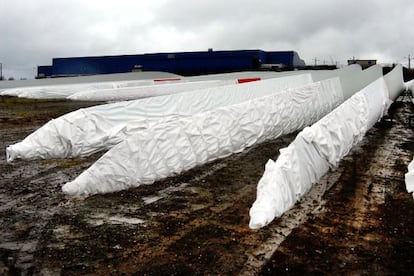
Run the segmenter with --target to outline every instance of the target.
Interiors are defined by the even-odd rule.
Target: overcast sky
[[[0,0],[0,61],[3,65],[3,75],[17,78],[34,77],[37,65],[50,65],[53,57],[137,54],[159,52],[188,51],[206,50],[261,49],[266,51],[295,50],[307,64],[314,64],[316,58],[318,64],[337,62],[344,65],[349,58],[376,59],[381,63],[392,63],[397,62],[407,65],[409,54],[414,55],[414,2],[410,0],[260,0],[255,1],[235,0],[195,0],[191,1],[177,0],[38,0]]]

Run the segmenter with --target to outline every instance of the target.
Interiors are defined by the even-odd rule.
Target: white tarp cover
[[[408,166],[408,171],[405,175],[405,180],[406,188],[408,193],[413,193],[413,198],[414,196],[414,159],[413,159]]]
[[[312,72],[312,80],[317,81],[324,79],[337,76],[340,78],[342,89],[344,96],[345,100],[349,98],[358,91],[372,82],[383,76],[382,69],[381,65],[375,65],[368,68],[364,70],[361,70],[361,65],[354,64],[345,67],[339,70],[317,71]]]
[[[265,171],[258,184],[257,191],[257,198],[250,210],[250,221],[249,226],[254,229],[263,227],[292,207],[311,187],[315,183],[332,167],[337,166],[338,162],[350,151],[352,147],[362,139],[366,132],[382,117],[388,106],[389,94],[384,78],[380,78],[372,83],[350,98],[326,116],[310,127],[305,128],[288,147],[280,150],[280,155],[276,162],[269,160],[265,167]]]
[[[351,72],[356,72],[360,73],[362,70],[361,66],[357,64],[354,64],[343,67],[342,69],[330,70],[311,70],[312,78],[316,83],[316,81],[320,81],[326,79],[337,77],[341,78],[343,75],[347,75]]]
[[[2,81],[0,83],[0,91],[5,89],[21,87],[47,86],[52,85],[58,85],[75,84],[86,83],[107,82],[130,81],[143,80],[147,79],[150,80],[154,79],[177,78],[181,78],[181,76],[176,74],[166,72],[150,71],[146,71],[142,72],[117,73],[113,74],[104,74],[84,76],[79,76],[61,77],[55,78],[33,79],[24,80]]]
[[[384,76],[384,78],[388,87],[389,92],[391,101],[395,101],[398,97],[406,88],[406,87],[403,80],[403,71],[402,66],[400,63],[399,65],[395,66],[395,68]]]
[[[93,92],[98,93],[103,90],[110,89],[129,88],[143,86],[147,87],[150,85],[156,86],[157,82],[152,80],[131,80],[127,81],[103,82],[88,83],[53,85],[42,86],[24,87],[20,87],[7,89],[0,92],[0,96],[16,96],[22,98],[47,99],[64,99],[74,94],[82,92],[86,93],[87,92],[91,93]],[[175,82],[181,79],[171,79],[171,82]],[[164,84],[166,82],[158,82]]]
[[[163,72],[137,72],[114,74],[110,74],[75,77],[55,78],[28,80],[4,81],[0,82],[0,96],[13,96],[40,99],[62,99],[79,92],[96,91],[103,89],[110,89],[122,87],[128,87],[155,84],[153,80],[179,80],[192,82],[195,81],[221,80],[256,77],[263,79],[288,76],[294,73],[288,72],[248,72],[240,72],[208,75],[189,77],[184,77],[174,74]],[[162,82],[155,82],[156,83],[164,83]]]
[[[109,148],[123,140],[132,133],[157,123],[159,119],[168,116],[170,120],[210,110],[214,108],[238,103],[277,92],[288,88],[308,84],[312,82],[310,74],[299,75],[227,86],[196,90],[185,93],[175,94],[132,101],[101,105],[82,109],[72,112],[50,121],[20,142],[6,148],[7,162],[19,158],[23,159],[52,158],[62,158],[88,155]]]
[[[414,79],[412,80],[411,80],[405,83],[405,87],[406,87],[405,89],[410,92],[411,92],[412,97],[414,98]]]
[[[277,78],[308,73],[312,74],[312,81],[318,81],[336,77],[340,78],[346,98],[348,98],[354,93],[374,80],[382,76],[381,68],[378,66],[376,71],[372,68],[366,71],[371,73],[366,74],[365,70],[362,75],[360,65],[352,65],[336,70],[304,71],[295,71],[279,73],[275,72],[243,72],[220,74],[202,76],[190,77],[185,78],[183,83],[175,83],[164,85],[145,87],[123,88],[119,88],[100,90],[82,91],[71,95],[67,98],[72,100],[93,101],[110,101],[129,100],[161,95],[177,93],[192,90],[217,86],[221,86],[236,83],[239,79],[255,77],[262,79]],[[352,84],[351,88],[349,84]],[[189,83],[185,82],[192,81]]]
[[[195,81],[216,80],[236,79],[245,78],[250,78],[259,77],[262,79],[267,79],[274,78],[285,77],[293,75],[311,73],[307,70],[305,71],[288,71],[284,72],[266,71],[250,71],[236,72],[228,73],[210,74],[197,76],[185,77],[185,80]]]
[[[351,78],[344,79],[344,80],[341,84],[343,88],[344,94],[345,99],[348,99],[358,91],[365,87],[374,81],[382,77],[383,76],[382,67],[379,65],[375,65],[363,70],[361,73]]]
[[[48,158],[62,158],[88,155],[109,148],[123,140],[132,133],[155,123],[160,117],[169,116],[172,121],[178,117],[206,111],[216,107],[228,105],[276,92],[286,88],[300,86],[312,82],[309,71],[294,71],[286,73],[260,72],[260,78],[264,79],[274,76],[286,76],[279,79],[261,83],[250,84],[246,83],[241,86],[232,86],[225,89],[217,88],[192,91],[187,94],[163,96],[154,98],[96,106],[80,110],[67,114],[49,122],[21,142],[6,148],[7,161],[11,161],[17,158],[25,159]],[[342,84],[349,82],[361,75],[360,66],[349,66],[342,69],[330,71],[312,72],[312,76],[318,75],[318,79],[323,79],[328,76],[338,76]],[[191,80],[208,79],[217,79],[233,77],[244,78],[258,76],[253,74],[258,72],[233,73],[195,77],[190,77]],[[308,72],[307,74],[298,75],[301,72]],[[363,70],[362,74],[366,74]]]
[[[259,77],[262,79],[276,78],[302,74],[311,73],[314,81],[318,81],[324,79],[332,78],[344,72],[358,69],[355,64],[339,70],[324,70],[314,71],[310,70],[302,71],[273,72],[261,71],[262,72],[252,71],[205,75],[190,77],[183,77],[174,74],[162,72],[138,72],[75,77],[55,78],[32,80],[4,81],[0,83],[0,95],[5,96],[15,96],[28,98],[45,99],[59,99],[68,97],[76,93],[88,93],[93,94],[89,97],[82,95],[87,100],[94,100],[93,95],[99,94],[102,89],[112,90],[115,94],[117,88],[124,87],[128,87],[154,84],[153,80],[167,79],[180,80],[187,82],[201,81],[238,79],[243,78]],[[125,92],[129,89],[127,89],[119,92]],[[111,93],[106,90],[106,94]],[[154,97],[154,93],[149,95]]]
[[[406,188],[408,193],[413,193],[413,198],[414,196],[414,159],[413,159],[408,166],[408,171],[405,175],[405,180]],[[406,90],[410,91],[413,97],[414,97],[414,80],[411,80],[405,83],[406,87]]]
[[[107,152],[88,169],[71,182],[63,186],[63,192],[72,195],[86,195],[111,192],[138,186],[142,184],[150,184],[155,181],[192,168],[198,165],[242,151],[246,148],[269,139],[274,139],[280,136],[300,129],[315,122],[341,103],[343,99],[339,78],[335,78],[285,90],[271,95],[252,99],[238,104],[220,107],[204,113],[200,113],[173,121],[164,122],[160,121],[130,136]],[[267,83],[262,89],[271,85]],[[261,81],[268,82],[273,80]]]
[[[147,85],[136,87],[126,87],[98,90],[89,90],[78,92],[67,97],[71,100],[90,101],[115,101],[130,100],[178,93],[205,88],[223,86],[237,83],[238,79],[218,80],[196,81],[187,81],[175,83],[165,83],[157,85]]]

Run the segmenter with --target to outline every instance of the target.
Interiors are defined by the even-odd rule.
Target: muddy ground
[[[413,129],[408,126],[408,119],[414,110],[409,102],[394,103],[395,114],[393,122],[388,121],[377,124],[340,164],[337,169],[328,173],[295,207],[263,229],[250,231],[248,210],[255,199],[256,185],[264,170],[264,165],[269,158],[276,159],[280,148],[287,146],[296,135],[290,135],[257,146],[247,151],[150,185],[116,193],[94,196],[84,199],[65,197],[61,192],[62,184],[73,179],[94,162],[102,154],[80,159],[17,161],[7,165],[5,158],[5,147],[21,140],[50,119],[89,104],[80,102],[23,100],[0,97],[0,275],[30,274],[57,275],[123,275],[255,275],[290,274],[384,274],[391,275],[414,274],[414,199],[405,190],[404,176],[414,148]]]

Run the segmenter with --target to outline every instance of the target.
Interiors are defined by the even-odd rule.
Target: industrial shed
[[[214,51],[210,48],[208,51],[188,52],[158,53],[131,55],[101,56],[54,58],[51,66],[38,66],[38,77],[86,75],[121,73],[129,72],[138,70],[143,71],[160,71],[178,74],[186,76],[193,75],[230,72],[251,70],[272,69],[276,68],[287,69],[298,68],[306,66],[304,62],[295,51],[271,51],[269,52],[261,50],[242,50]]]

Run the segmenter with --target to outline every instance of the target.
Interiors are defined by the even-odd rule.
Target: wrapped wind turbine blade
[[[408,193],[413,193],[413,198],[414,196],[414,159],[413,159],[408,166],[408,171],[405,175],[405,179],[406,189]]]
[[[258,143],[298,130],[315,122],[341,103],[343,99],[339,78],[334,78],[252,99],[236,104],[224,106],[173,121],[164,122],[161,120],[145,129],[133,133],[106,153],[94,164],[73,181],[63,186],[63,192],[72,195],[86,195],[111,192],[138,186],[142,184],[150,184],[157,180],[188,170],[198,165],[239,152]]]
[[[137,87],[147,85],[154,85],[153,80],[138,80],[134,81],[103,82],[90,83],[70,84],[51,85],[43,86],[21,87],[11,88],[3,90],[0,95],[5,96],[16,96],[22,98],[45,99],[64,99],[71,95],[76,93],[88,91],[90,92],[94,91],[98,91],[106,89],[113,89],[123,87]]]
[[[391,101],[395,101],[398,97],[406,88],[404,84],[403,77],[403,71],[402,66],[403,65],[399,64],[384,76],[385,81],[387,85],[389,91],[390,97],[389,97]]]
[[[148,127],[162,117],[169,116],[171,120],[199,112],[203,112],[213,108],[237,103],[279,91],[291,87],[296,87],[313,82],[312,78],[316,77],[320,80],[333,76],[339,76],[345,96],[355,92],[350,90],[362,84],[359,80],[362,76],[368,79],[373,78],[371,73],[368,77],[365,69],[362,73],[360,67],[355,65],[327,72],[297,71],[279,73],[271,72],[260,72],[259,77],[265,79],[276,76],[280,76],[261,83],[248,83],[241,86],[230,86],[225,89],[218,88],[202,89],[189,92],[185,95],[170,95],[140,100],[102,105],[83,109],[67,114],[49,122],[21,142],[7,148],[8,162],[18,158],[25,159],[48,158],[60,158],[82,156],[110,148],[132,133]],[[190,77],[191,80],[202,80],[219,79],[231,77],[253,77],[255,72],[243,72],[195,77]],[[346,86],[347,83],[353,83],[357,80],[352,87]]]
[[[0,90],[4,90],[12,88],[32,87],[64,85],[75,84],[98,83],[103,82],[112,82],[135,81],[144,80],[167,79],[180,79],[184,77],[176,74],[166,72],[154,71],[143,71],[141,72],[115,73],[111,74],[90,75],[84,76],[59,77],[57,78],[29,79],[24,80],[4,81],[0,82]]]
[[[381,77],[350,98],[322,119],[311,126],[304,129],[288,147],[280,150],[280,155],[276,162],[269,160],[264,173],[258,184],[257,191],[257,198],[250,210],[250,228],[255,229],[263,227],[294,206],[297,201],[327,172],[329,168],[337,166],[339,161],[350,151],[355,144],[362,140],[365,134],[383,115],[388,107],[389,93],[385,80]]]
[[[96,106],[75,111],[50,121],[20,142],[6,148],[7,161],[12,161],[16,159],[60,158],[84,156],[100,151],[108,149],[123,140],[135,131],[140,131],[156,123],[161,118],[169,117],[170,121],[175,119],[210,110],[215,108],[238,103],[259,97],[269,95],[290,87],[295,87],[312,82],[310,74],[305,74],[241,84],[195,90],[189,92],[142,99],[138,100]]]
[[[200,81],[184,82],[163,84],[157,85],[133,87],[125,87],[108,89],[98,90],[89,90],[78,92],[67,97],[69,100],[92,101],[116,101],[131,100],[172,94],[185,92],[200,89],[214,87],[218,87],[237,83],[237,79],[233,80],[220,80]]]

